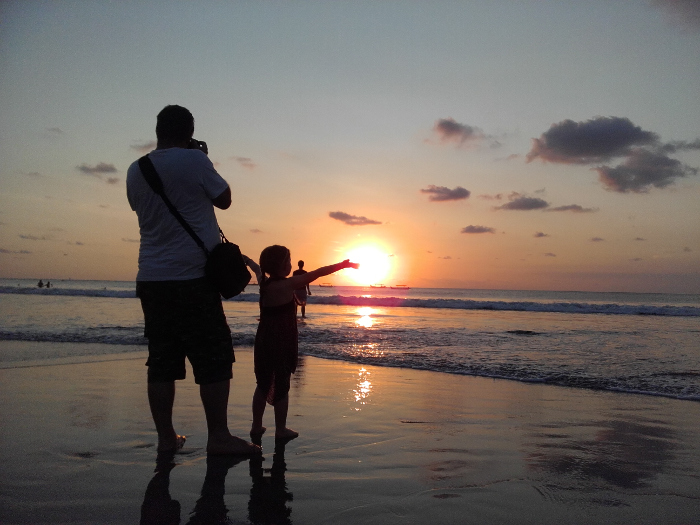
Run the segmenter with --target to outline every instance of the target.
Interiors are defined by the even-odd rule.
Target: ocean
[[[486,290],[444,289],[401,289],[340,286],[324,287],[312,283],[306,319],[298,323],[301,354],[378,366],[401,367],[613,392],[661,396],[700,402],[700,295]],[[106,281],[54,281],[51,288],[38,288],[35,280],[0,279],[0,368],[13,368],[58,359],[79,362],[144,351],[143,320],[134,282]],[[235,346],[249,349],[253,344],[258,319],[257,286],[251,285],[240,296],[223,302]],[[42,345],[2,344],[7,341],[49,342],[58,344]]]

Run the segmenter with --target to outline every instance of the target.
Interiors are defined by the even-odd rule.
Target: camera
[[[199,141],[193,138],[189,141],[188,149],[197,149],[203,152],[207,155],[208,155],[208,148],[206,142],[202,141]]]

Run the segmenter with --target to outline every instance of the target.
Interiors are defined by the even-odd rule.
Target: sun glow
[[[353,249],[346,255],[352,262],[356,262],[360,264],[359,269],[347,273],[357,284],[364,286],[381,283],[384,281],[391,271],[391,263],[390,256],[376,247],[372,246],[364,246]]]

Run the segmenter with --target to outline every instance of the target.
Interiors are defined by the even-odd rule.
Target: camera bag
[[[207,258],[205,269],[206,276],[223,298],[228,299],[241,293],[250,282],[251,276],[245,263],[238,245],[227,240],[222,230],[219,229],[221,242],[210,251],[206,247],[202,241],[174,206],[165,193],[162,182],[150,158],[146,155],[139,159],[138,163],[144,177],[154,192],[160,196],[171,213],[204,252]]]

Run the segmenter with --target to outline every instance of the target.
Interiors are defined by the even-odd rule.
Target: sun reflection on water
[[[358,381],[356,387],[353,391],[355,400],[360,405],[365,405],[369,398],[372,388],[372,384],[370,380],[370,373],[363,367],[358,370]],[[362,407],[355,407],[355,411],[359,411]]]
[[[374,313],[374,309],[370,307],[361,307],[357,309],[357,314],[361,316],[360,318],[355,321],[357,325],[366,328],[370,328],[373,326],[374,322],[373,318],[370,316]]]

